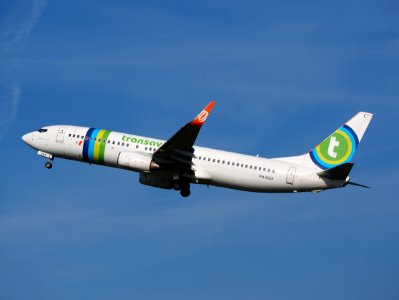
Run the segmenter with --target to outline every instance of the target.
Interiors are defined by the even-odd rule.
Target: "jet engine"
[[[124,168],[129,169],[135,171],[150,171],[159,168],[159,165],[152,161],[152,157],[148,155],[143,153],[133,152],[122,152],[119,154],[118,161],[118,165]]]
[[[154,171],[156,172],[144,172],[140,173],[139,181],[141,184],[166,189],[171,189],[173,184],[171,175],[169,174],[158,172]]]

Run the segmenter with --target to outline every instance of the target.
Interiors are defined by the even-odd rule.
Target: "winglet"
[[[205,122],[213,107],[215,103],[214,101],[211,101],[197,116],[191,123],[191,125],[198,126],[202,126],[204,122]]]

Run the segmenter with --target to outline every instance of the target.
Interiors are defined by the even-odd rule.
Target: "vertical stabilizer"
[[[373,116],[371,113],[363,112],[359,112],[351,119],[309,152],[309,156],[315,165],[322,169],[329,169],[351,161],[356,152],[358,146]]]
[[[305,165],[309,167],[315,167],[322,170],[327,170],[352,161],[358,146],[373,116],[373,113],[363,112],[359,112],[353,117],[310,151],[306,154],[300,156],[281,158],[276,159]]]

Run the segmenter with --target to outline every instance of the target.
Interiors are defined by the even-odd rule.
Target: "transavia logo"
[[[348,125],[344,125],[312,150],[310,153],[310,155],[314,163],[323,169],[328,169],[344,163],[350,161],[353,157],[359,142],[356,134]]]

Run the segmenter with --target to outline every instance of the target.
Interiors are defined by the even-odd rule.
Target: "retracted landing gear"
[[[172,188],[177,191],[178,190],[180,190],[180,181],[178,179],[174,179],[173,181]]]
[[[190,194],[190,183],[186,181],[183,180],[177,176],[173,179],[173,181],[172,188],[175,190],[180,190],[180,193],[182,197],[188,197]]]
[[[180,184],[180,193],[182,197],[186,197],[190,196],[190,184],[187,182],[185,182]]]

